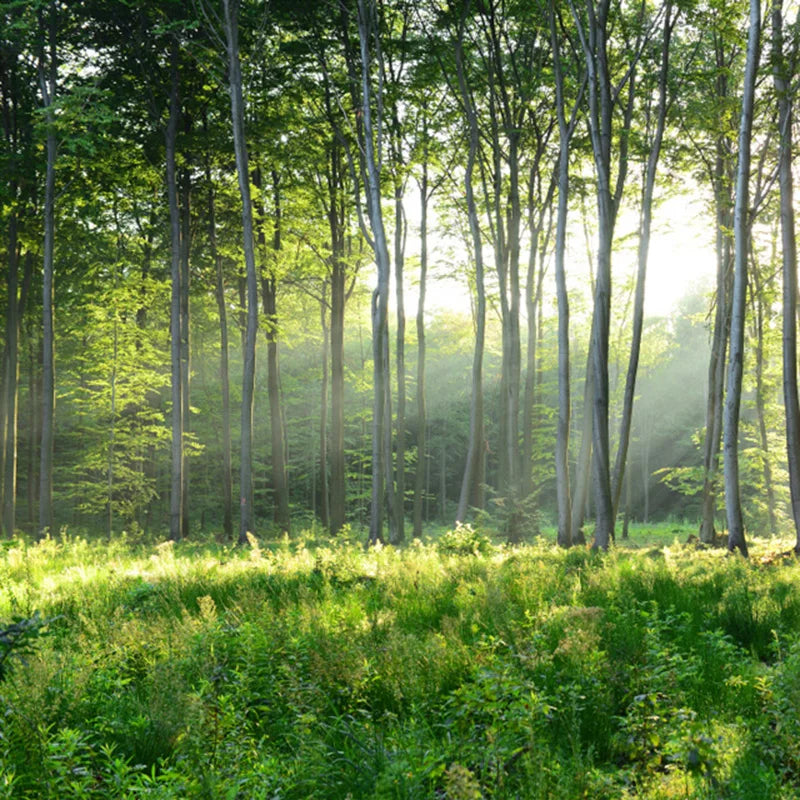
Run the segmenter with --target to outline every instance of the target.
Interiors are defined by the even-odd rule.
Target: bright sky
[[[692,289],[706,291],[713,287],[716,267],[712,228],[713,223],[698,192],[694,195],[673,196],[655,208],[651,238],[645,299],[645,316],[667,316],[674,312],[684,295]],[[458,245],[432,236],[429,246],[433,262],[428,287],[426,306],[431,313],[441,310],[469,311],[470,305],[465,279],[436,277],[441,268],[450,272],[459,266],[456,261],[466,262],[466,256]],[[617,231],[626,243],[614,253],[612,280],[619,282],[636,271],[638,237],[634,233],[638,225],[638,211],[620,218]],[[568,280],[571,290],[585,281],[586,244],[582,228],[578,225],[571,231],[568,246]],[[413,234],[414,221],[410,218],[408,253],[418,252],[418,243]],[[417,291],[409,290],[406,300],[407,313],[416,307]],[[555,292],[552,265],[547,276],[545,290],[549,293]],[[415,269],[407,275],[407,285],[417,278]],[[491,262],[491,249],[487,246],[484,257]],[[577,213],[572,211],[572,221],[577,222]]]

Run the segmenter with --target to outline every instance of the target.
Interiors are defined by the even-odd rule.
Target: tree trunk
[[[331,241],[331,266],[330,273],[331,295],[330,330],[331,372],[330,487],[330,532],[335,535],[344,526],[346,519],[346,469],[344,439],[344,318],[347,293],[346,288],[345,249],[345,210],[344,189],[345,171],[342,162],[342,149],[335,140],[331,147],[328,218]]]
[[[726,356],[730,330],[733,263],[730,232],[733,228],[731,154],[735,149],[725,133],[717,138],[712,180],[715,195],[717,278],[715,315],[709,364],[704,457],[703,513],[700,530],[700,542],[713,545],[716,538],[715,521],[718,491],[720,450],[722,438],[723,406]],[[715,54],[718,76],[716,83],[716,99],[726,102],[729,94],[725,53],[718,47]]]
[[[475,500],[479,485],[482,480],[485,444],[483,413],[483,385],[482,381],[486,307],[482,245],[477,209],[473,191],[473,173],[479,145],[479,132],[476,113],[466,81],[464,66],[463,41],[466,10],[465,6],[461,19],[458,38],[455,43],[455,51],[459,88],[469,130],[469,149],[464,182],[475,266],[476,301],[475,316],[475,346],[473,359],[469,438],[467,457],[456,514],[456,521],[465,521],[469,502]]]
[[[45,24],[43,9],[39,16],[41,42],[39,64],[39,81],[47,125],[46,148],[46,170],[44,204],[43,297],[43,316],[42,407],[41,424],[40,481],[38,532],[40,537],[53,532],[53,510],[52,506],[55,397],[54,335],[53,320],[53,287],[55,220],[55,163],[57,151],[54,110],[57,81],[56,30],[56,2],[49,2],[49,18]]]
[[[585,544],[585,536],[583,530],[585,511],[587,504],[592,452],[592,406],[594,374],[592,367],[591,345],[590,351],[587,355],[584,390],[581,443],[575,469],[574,493],[572,497],[571,518],[571,544]]]
[[[258,293],[254,245],[254,237],[247,148],[244,124],[244,107],[238,39],[238,22],[239,0],[223,0],[225,33],[227,49],[229,90],[231,99],[231,114],[237,172],[242,206],[243,240],[246,268],[246,328],[243,358],[243,380],[241,414],[240,519],[238,542],[246,545],[249,534],[254,534],[255,530],[253,479],[252,480],[253,410],[255,367],[255,350],[258,320]]]
[[[12,211],[9,223],[9,233],[7,283],[6,341],[3,353],[2,414],[2,451],[0,451],[0,463],[2,463],[2,485],[0,491],[2,498],[2,529],[5,537],[13,537],[15,528],[17,438],[17,405],[19,374],[18,358],[19,322],[18,290],[19,254],[17,243],[17,220],[16,213]]]
[[[748,217],[750,154],[756,74],[758,66],[761,19],[760,0],[750,0],[750,18],[739,134],[736,197],[734,215],[734,232],[735,250],[733,303],[731,323],[731,337],[725,406],[724,433],[724,468],[729,552],[738,549],[744,557],[748,554],[741,506],[738,451],[739,425],[744,348],[745,306],[749,244],[749,222]]]
[[[206,156],[206,180],[208,188],[208,225],[210,250],[215,269],[215,296],[219,320],[220,338],[220,381],[222,397],[222,464],[223,512],[223,534],[226,541],[233,540],[233,506],[232,483],[230,407],[230,388],[228,354],[229,349],[228,336],[227,308],[222,258],[217,248],[216,229],[216,213],[215,192],[211,174],[210,164],[207,151]],[[205,117],[203,128],[207,128]]]
[[[656,128],[648,157],[642,196],[638,254],[638,266],[635,292],[632,341],[624,391],[622,418],[613,481],[613,520],[617,516],[626,465],[630,434],[636,380],[638,368],[643,327],[645,287],[651,228],[653,198],[657,168],[666,120],[670,46],[671,36],[675,21],[672,17],[672,2],[668,0],[664,14],[663,32],[659,81],[659,96],[656,114]]]
[[[166,179],[170,220],[171,264],[171,312],[170,316],[171,336],[171,387],[172,417],[170,518],[170,538],[175,541],[180,539],[184,532],[183,516],[185,507],[183,502],[184,482],[183,416],[184,412],[181,349],[181,226],[176,173],[176,149],[177,129],[180,111],[179,100],[178,44],[173,39],[170,56],[170,69],[171,81],[168,122],[166,129]]]
[[[405,333],[406,322],[404,302],[404,258],[406,231],[405,215],[403,208],[404,183],[400,175],[395,175],[395,219],[394,242],[397,324],[396,337],[396,357],[397,403],[395,432],[395,533],[392,544],[401,544],[405,538],[405,478],[406,444],[405,434],[406,398]],[[400,143],[395,141],[394,165],[396,172],[402,168]],[[395,108],[395,128],[399,127]],[[399,133],[395,130],[394,138],[399,139]]]
[[[588,21],[585,29],[575,8],[571,3],[574,20],[579,27],[588,75],[589,95],[589,125],[595,169],[598,216],[598,242],[592,329],[591,355],[593,378],[592,418],[593,422],[592,458],[596,524],[593,548],[607,549],[614,532],[613,505],[611,491],[609,436],[609,396],[608,363],[611,287],[611,255],[615,217],[615,199],[611,187],[612,101],[607,51],[607,25],[610,0],[601,0],[597,3],[587,2]],[[622,156],[616,185],[619,191],[624,176]]]
[[[428,142],[427,114],[425,111],[423,126],[423,145],[422,174],[419,187],[421,207],[419,293],[416,317],[417,347],[417,382],[416,395],[417,417],[417,459],[415,471],[413,517],[413,536],[421,540],[422,533],[423,505],[427,459],[426,367],[426,338],[424,313],[426,297],[428,261]]]
[[[323,296],[320,303],[320,320],[323,333],[323,340],[321,356],[321,366],[322,376],[320,394],[319,461],[320,467],[320,517],[323,528],[330,531],[330,496],[328,480],[328,396],[330,333],[327,318],[327,297],[323,288]]]
[[[190,174],[188,168],[184,167],[181,174],[180,187],[180,213],[181,223],[180,246],[180,367],[182,414],[182,446],[183,450],[181,536],[186,539],[189,535],[189,461],[186,457],[187,449],[187,439],[190,423],[190,373],[191,369],[189,308],[191,228],[190,210],[191,194]],[[189,132],[190,124],[188,116],[184,114],[185,132]]]
[[[267,383],[270,413],[272,482],[273,492],[273,520],[283,532],[290,532],[289,492],[286,465],[286,443],[282,411],[278,343],[277,284],[275,274],[275,267],[282,245],[282,208],[279,177],[274,169],[272,173],[274,213],[274,223],[271,256],[266,255],[266,236],[262,217],[258,235],[259,244],[264,251],[266,261],[272,261],[272,265],[265,263],[261,273],[261,284],[262,306],[266,321],[265,334],[267,342]],[[254,170],[253,182],[257,189],[262,190],[262,176],[260,166]]]
[[[566,281],[565,260],[569,183],[569,146],[570,132],[565,115],[564,85],[558,37],[556,28],[554,1],[549,2],[549,21],[551,41],[554,57],[554,70],[556,94],[556,106],[559,129],[558,198],[555,250],[555,272],[558,312],[558,414],[555,462],[558,517],[557,524],[557,543],[563,547],[569,547],[577,541],[572,525],[569,465],[569,440],[571,403],[570,390],[569,313],[569,302]]]
[[[372,296],[373,406],[372,449],[372,481],[369,534],[369,541],[373,544],[383,540],[383,518],[384,506],[389,510],[390,540],[394,535],[391,512],[393,508],[392,492],[391,453],[386,443],[391,440],[390,379],[388,356],[388,307],[390,272],[390,260],[381,207],[380,152],[376,153],[375,142],[381,138],[380,124],[382,119],[383,97],[381,88],[376,98],[378,109],[377,123],[373,122],[373,97],[370,41],[374,38],[376,48],[381,48],[377,22],[377,6],[374,0],[358,0],[358,23],[361,63],[361,108],[363,124],[363,162],[367,209],[372,235],[370,243],[375,256],[378,273],[378,282]]]
[[[792,513],[795,531],[795,553],[800,555],[800,402],[798,398],[797,366],[797,266],[795,226],[793,203],[792,145],[793,108],[790,87],[793,76],[783,50],[783,20],[780,0],[774,0],[772,16],[773,38],[773,75],[779,110],[779,171],[783,285],[782,318],[783,390],[786,420],[786,443]]]

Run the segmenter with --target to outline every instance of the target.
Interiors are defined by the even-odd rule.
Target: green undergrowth
[[[544,539],[518,549],[501,546],[466,525],[431,542],[366,550],[358,544],[308,537],[240,549],[200,543],[133,547],[123,541],[99,545],[80,538],[5,543],[0,560],[0,628],[35,620],[36,638],[17,654],[9,640],[0,691],[0,797],[15,798],[395,798],[792,798],[800,794],[800,568],[793,559],[764,557],[782,549],[779,542],[754,543],[751,561],[673,543],[594,554],[584,548],[557,550]]]

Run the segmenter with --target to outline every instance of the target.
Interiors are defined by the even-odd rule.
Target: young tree
[[[783,344],[782,348],[783,368],[783,390],[786,424],[786,444],[792,512],[796,538],[794,552],[800,555],[800,402],[798,398],[797,369],[797,263],[795,226],[793,202],[792,146],[793,110],[791,84],[794,76],[792,66],[784,50],[782,0],[774,0],[772,10],[772,62],[773,78],[778,106],[780,211],[783,283],[782,306]]]
[[[56,42],[57,32],[57,4],[52,0],[48,5],[46,15],[43,7],[39,9],[39,34],[38,57],[39,85],[46,122],[46,166],[44,196],[44,235],[42,301],[43,325],[42,396],[40,474],[38,533],[41,537],[53,529],[53,457],[55,398],[54,334],[53,325],[53,286],[55,230],[55,169],[57,149],[55,122],[55,109],[57,86],[58,62]]]
[[[238,181],[242,205],[243,246],[246,266],[246,330],[244,343],[241,412],[240,487],[240,522],[238,540],[239,544],[247,544],[249,534],[255,533],[254,498],[252,470],[254,384],[255,380],[255,350],[258,322],[258,297],[248,151],[245,135],[245,121],[241,66],[239,50],[239,14],[240,0],[223,0],[223,14],[222,25],[224,30],[227,59],[228,82],[231,104],[231,116]]]
[[[750,0],[750,17],[739,133],[734,218],[735,263],[729,358],[724,423],[724,463],[726,512],[728,524],[728,550],[738,549],[744,557],[748,555],[742,514],[739,475],[739,426],[743,362],[747,275],[747,265],[749,249],[749,190],[751,143],[756,77],[759,59],[761,18],[760,0]]]
[[[181,226],[177,187],[176,144],[180,109],[179,86],[179,53],[177,40],[173,39],[170,46],[170,79],[169,112],[165,135],[166,177],[170,222],[171,280],[170,329],[172,424],[170,514],[170,538],[177,541],[185,534],[183,517],[185,512],[184,495],[185,491],[184,470],[184,384],[182,378],[181,325],[182,318],[181,309]]]

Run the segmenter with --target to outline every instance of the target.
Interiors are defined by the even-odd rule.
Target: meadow
[[[103,544],[67,534],[35,543],[17,539],[3,543],[0,560],[0,798],[281,798],[441,798],[793,798],[800,795],[800,566],[779,554],[787,542],[755,539],[750,561],[685,544],[686,529],[669,527],[641,530],[605,554],[555,548],[549,536],[513,549],[468,526],[396,548],[365,549],[352,535],[333,541],[310,532],[243,548],[196,542],[148,544],[119,540]]]

